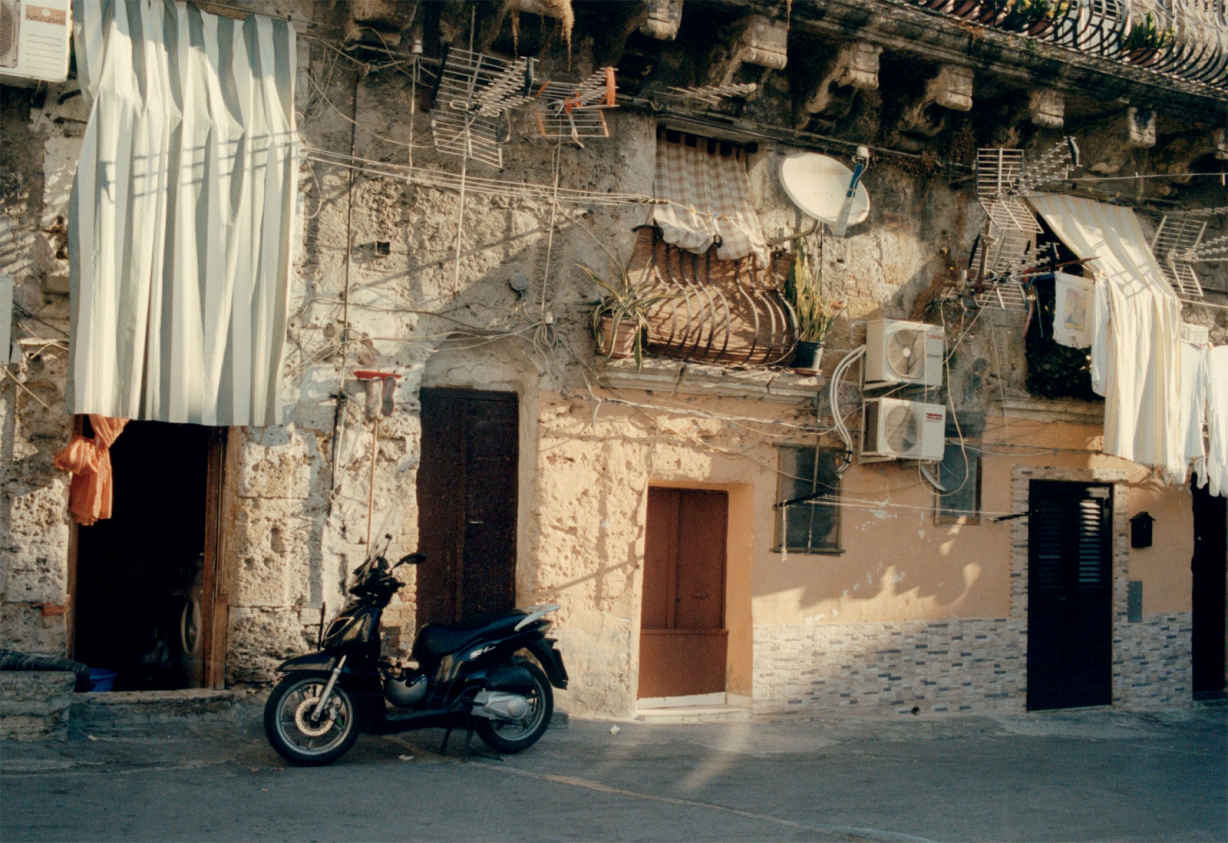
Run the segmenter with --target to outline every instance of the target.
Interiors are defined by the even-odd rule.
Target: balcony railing
[[[1017,33],[1085,54],[1111,59],[1220,89],[1228,89],[1228,0],[913,0],[916,6],[990,28]]]

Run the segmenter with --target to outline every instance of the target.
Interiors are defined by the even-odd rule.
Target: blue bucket
[[[96,692],[112,691],[117,672],[115,671],[103,668],[90,668],[89,675],[91,685],[90,690]]]

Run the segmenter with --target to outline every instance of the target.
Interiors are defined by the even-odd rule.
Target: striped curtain
[[[723,260],[737,260],[752,254],[759,268],[769,267],[769,251],[759,218],[751,202],[749,180],[743,151],[739,146],[677,133],[664,132],[658,137],[654,189],[654,198],[665,201],[654,206],[653,220],[666,242],[693,253],[704,254],[715,242],[717,257]]]
[[[298,167],[294,110],[295,32],[287,22],[252,16],[243,21],[216,17],[172,0],[75,0],[77,69],[91,109],[70,202],[72,331],[68,399],[70,412],[210,425],[265,425],[279,422],[278,393],[287,319]]]

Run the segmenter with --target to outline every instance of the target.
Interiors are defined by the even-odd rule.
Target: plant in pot
[[[815,275],[809,255],[803,243],[799,243],[786,285],[786,293],[793,307],[797,324],[797,342],[792,365],[794,369],[803,374],[812,374],[818,371],[823,345],[834,322],[844,309],[844,302],[825,297],[822,290],[821,278]]]
[[[1121,39],[1121,49],[1126,59],[1132,63],[1145,66],[1155,62],[1160,49],[1171,43],[1174,36],[1173,29],[1161,29],[1156,19],[1151,12],[1147,12],[1142,19],[1135,21],[1125,38]]]
[[[635,286],[624,267],[618,273],[618,281],[611,282],[586,265],[578,264],[579,268],[601,289],[601,297],[591,311],[591,328],[596,341],[598,353],[608,359],[634,357],[637,367],[642,363],[650,312],[669,297]]]

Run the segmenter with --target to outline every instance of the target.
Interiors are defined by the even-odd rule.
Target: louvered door
[[[1030,482],[1028,601],[1028,676],[1027,703],[1029,710],[1109,704],[1111,700],[1111,486],[1053,481]]]

